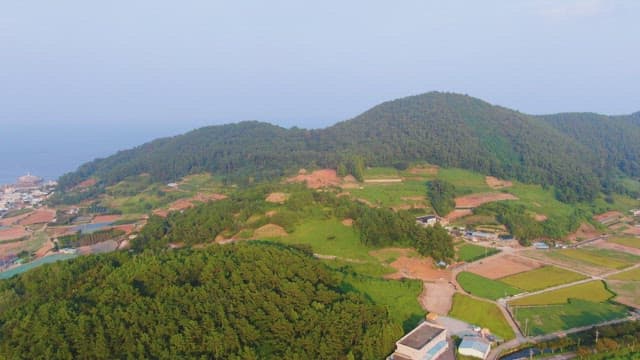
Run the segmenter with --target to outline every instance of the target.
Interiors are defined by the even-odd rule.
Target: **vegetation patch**
[[[515,334],[500,310],[496,305],[490,302],[475,299],[466,295],[455,293],[453,300],[453,304],[449,316],[483,327],[489,328],[494,334],[506,340],[514,338]]]
[[[500,252],[500,251],[494,248],[485,247],[466,243],[459,247],[457,252],[457,256],[460,261],[468,262],[472,262]]]
[[[542,305],[563,304],[567,303],[570,299],[580,299],[595,302],[604,302],[610,299],[615,295],[607,289],[603,281],[593,281],[576,285],[534,295],[525,297],[508,302],[512,306],[529,306]]]
[[[603,267],[610,269],[623,269],[639,261],[640,257],[633,255],[613,250],[589,247],[583,247],[585,248],[573,249],[565,249],[553,251],[549,253],[549,256],[561,259],[566,258],[580,261],[594,266]]]
[[[637,268],[623,272],[618,273],[607,278],[612,280],[629,281],[640,281],[640,268]]]
[[[515,316],[521,327],[524,331],[526,325],[528,335],[536,336],[574,328],[596,324],[624,317],[627,313],[626,307],[619,305],[608,303],[600,303],[576,299],[572,299],[569,303],[557,305],[539,306],[523,307],[515,309]]]
[[[473,295],[493,300],[517,294],[522,292],[522,290],[508,285],[500,281],[490,279],[468,272],[462,272],[457,276],[457,280],[464,290]]]
[[[586,277],[580,274],[553,266],[545,266],[540,268],[533,270],[505,277],[500,279],[503,283],[531,292],[544,289],[555,286],[574,282],[585,279]]]
[[[640,249],[640,237],[627,236],[625,237],[612,237],[608,239],[606,241],[626,246]]]

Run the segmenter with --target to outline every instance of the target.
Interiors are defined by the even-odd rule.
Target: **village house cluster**
[[[38,207],[50,196],[57,185],[55,181],[44,182],[43,178],[29,174],[19,177],[16,184],[0,185],[0,217],[9,212],[19,210],[26,208],[34,208]]]

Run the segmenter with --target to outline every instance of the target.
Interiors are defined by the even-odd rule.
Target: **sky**
[[[51,151],[57,141],[71,136],[82,140],[89,159],[157,137],[179,133],[200,126],[258,119],[288,127],[319,128],[350,118],[383,101],[431,91],[449,91],[467,94],[526,113],[539,114],[576,111],[622,114],[640,111],[640,49],[638,45],[640,0],[449,1],[411,0],[389,1],[243,1],[185,0],[35,1],[0,1],[0,142],[0,154],[19,151],[24,134],[39,134],[38,151]],[[98,153],[90,143],[106,141],[105,149]],[[11,150],[8,146],[9,128],[13,128]]]

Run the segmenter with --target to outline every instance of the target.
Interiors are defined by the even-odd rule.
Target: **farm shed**
[[[479,337],[465,337],[459,346],[458,351],[461,355],[469,356],[478,358],[482,359],[486,359],[490,351],[490,344],[485,340]]]

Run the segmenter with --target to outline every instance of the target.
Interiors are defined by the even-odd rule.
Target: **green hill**
[[[207,171],[239,184],[277,178],[303,167],[330,167],[360,175],[362,166],[404,166],[413,161],[427,162],[446,167],[458,167],[500,177],[555,187],[558,199],[569,202],[593,199],[600,190],[624,190],[612,173],[622,176],[637,176],[640,138],[637,114],[625,117],[611,117],[589,114],[565,114],[540,117],[527,115],[463,95],[433,92],[383,103],[354,118],[324,129],[306,130],[297,128],[287,129],[261,122],[249,122],[201,128],[182,135],[157,140],[83,165],[76,171],[60,178],[60,188],[66,191],[87,178],[94,177],[100,180],[98,186],[114,184],[129,176],[148,173],[154,181],[172,181],[189,174]]]

